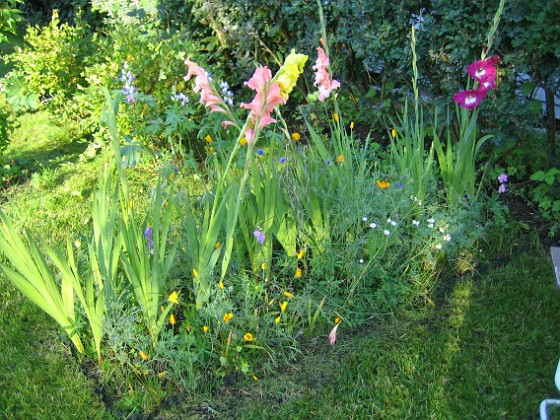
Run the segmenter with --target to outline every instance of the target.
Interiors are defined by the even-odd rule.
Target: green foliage
[[[556,168],[551,168],[546,171],[537,171],[530,176],[530,180],[536,182],[536,186],[529,189],[528,194],[529,198],[533,204],[537,205],[541,216],[546,220],[550,221],[551,225],[549,229],[549,236],[553,237],[560,231],[560,171]]]
[[[16,34],[16,27],[17,23],[23,20],[21,13],[16,7],[18,4],[23,2],[20,0],[5,0],[0,6],[0,43],[8,41],[8,39],[6,35],[7,33]]]
[[[37,107],[37,100],[52,100],[56,106],[64,106],[81,87],[87,84],[82,74],[84,69],[90,61],[96,50],[96,36],[92,34],[88,26],[79,20],[75,26],[66,23],[60,24],[56,10],[48,26],[41,28],[37,26],[30,26],[24,38],[26,44],[22,47],[17,46],[14,52],[6,57],[7,61],[14,64],[14,71],[8,76],[7,85],[7,91],[8,99],[12,104],[33,109]]]

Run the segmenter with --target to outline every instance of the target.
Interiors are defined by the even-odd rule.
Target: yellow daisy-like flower
[[[286,291],[282,294],[285,294],[283,295],[289,298],[293,298],[294,296],[293,294],[287,291]]]
[[[294,49],[290,53],[286,58],[284,63],[275,76],[273,80],[277,82],[280,86],[280,95],[287,99],[288,99],[289,95],[295,86],[309,56],[302,54],[296,54]]]
[[[219,249],[221,247],[221,243],[220,242],[216,242],[215,247],[215,249]]]
[[[335,324],[339,324],[341,322],[341,318],[340,317],[336,317],[335,320]]]
[[[244,146],[245,145],[247,144],[247,140],[246,137],[242,137],[244,138],[241,138],[239,142],[240,142],[240,144]]]
[[[303,269],[299,268],[296,270],[295,277],[297,278],[301,278],[302,276],[302,270]]]
[[[339,115],[336,113],[334,113],[333,116],[334,121],[338,123],[339,121]]]
[[[175,304],[178,304],[179,302],[179,296],[177,292],[175,291],[171,293],[168,298],[169,301]]]
[[[278,324],[281,322],[281,316],[279,316],[275,319],[275,323]]]
[[[288,305],[288,301],[284,301],[281,305],[281,312],[284,312],[286,309]]]
[[[199,275],[198,271],[194,268],[192,270],[194,276],[196,277],[200,276]]]
[[[172,182],[175,178],[175,174],[174,172],[170,172],[172,173],[169,175],[169,178]]]
[[[147,360],[148,358],[148,354],[143,351],[142,352],[141,350],[139,354],[142,359],[143,360]]]
[[[175,325],[176,323],[176,319],[174,315],[175,314],[171,314],[169,318],[169,322],[171,325]]]
[[[350,129],[353,130],[355,125],[354,126],[354,122],[353,120],[350,124]]]
[[[396,138],[397,134],[397,131],[394,129],[392,129],[391,132],[391,136],[394,138]]]
[[[341,163],[344,162],[344,157],[342,154],[337,157],[337,162]]]
[[[220,289],[224,289],[225,287],[225,286],[222,280],[220,280],[219,283],[219,287]]]
[[[210,146],[209,151],[210,154],[213,154],[215,151],[214,147],[212,146]]]
[[[205,325],[202,327],[204,333],[207,333],[209,331],[209,327]]]
[[[302,259],[305,253],[305,251],[306,250],[302,249],[298,252],[297,257],[298,259]]]
[[[211,136],[209,135],[208,134],[205,138],[206,142],[211,143],[213,142],[213,140]]]
[[[299,141],[301,139],[301,135],[297,132],[295,132],[291,134],[291,138],[295,141]]]
[[[262,263],[261,268],[262,270],[266,270],[267,266],[266,263]]]
[[[224,314],[223,319],[226,324],[228,324],[233,317],[234,316],[233,313],[229,312],[229,313]]]
[[[246,333],[243,337],[245,341],[253,341],[254,338],[252,334],[250,333]]]

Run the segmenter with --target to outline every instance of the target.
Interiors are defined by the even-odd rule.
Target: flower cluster
[[[275,76],[274,79],[280,86],[280,93],[284,98],[288,99],[291,92],[295,86],[300,75],[303,71],[303,69],[308,58],[308,56],[303,54],[296,54],[294,49],[286,58],[284,63]]]
[[[153,232],[151,228],[152,227],[147,226],[144,232],[144,238],[146,239],[148,248],[148,251],[150,255],[153,255]]]
[[[498,193],[501,194],[506,192],[507,190],[506,188],[506,184],[508,180],[508,175],[504,173],[503,173],[498,176],[498,181],[500,182],[500,186],[498,189]]]
[[[230,88],[229,84],[226,82],[222,82],[219,84],[220,90],[221,88],[221,93],[224,98],[224,101],[228,106],[233,107],[234,103],[233,104],[233,99],[234,95]]]
[[[185,62],[188,68],[187,74],[184,78],[185,81],[189,81],[194,75],[195,79],[195,85],[193,90],[196,94],[200,92],[200,103],[210,108],[210,112],[217,112],[228,113],[222,106],[224,102],[212,86],[212,80],[208,72],[207,72],[196,63],[187,58]]]
[[[130,70],[127,63],[124,63],[123,69],[119,78],[120,81],[124,83],[124,87],[121,91],[126,97],[127,104],[130,104],[132,102],[136,102],[135,94],[137,93],[137,88],[134,84],[136,80],[136,78]]]
[[[189,99],[184,93],[180,92],[172,96],[172,100],[175,102],[179,102],[181,107],[182,107],[189,103],[190,101]]]
[[[476,61],[467,67],[467,71],[471,77],[477,81],[478,85],[477,89],[473,89],[459,92],[452,99],[462,107],[468,109],[474,109],[485,98],[487,91],[495,88],[496,72],[496,68],[495,66],[500,57],[494,56],[485,59]]]
[[[340,83],[332,78],[328,71],[330,63],[329,57],[326,55],[324,50],[320,47],[317,48],[318,56],[316,63],[313,67],[315,71],[315,80],[314,84],[318,89],[319,93],[318,98],[321,102],[328,98],[330,95],[331,91],[340,87]],[[324,43],[322,39],[321,38],[321,42]]]

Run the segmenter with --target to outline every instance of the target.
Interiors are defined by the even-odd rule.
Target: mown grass
[[[271,374],[259,374],[260,378],[223,386],[213,394],[187,395],[169,399],[156,413],[157,418],[441,418],[531,418],[537,415],[539,401],[556,395],[553,378],[560,351],[560,332],[555,321],[560,310],[560,293],[554,288],[552,268],[546,252],[535,247],[528,252],[479,276],[462,278],[440,285],[444,292],[435,307],[397,312],[390,316],[380,317],[357,330],[341,325],[337,345],[331,348],[325,335],[303,343],[299,359]],[[3,277],[0,281],[0,344],[3,353],[0,359],[0,411],[8,418],[104,418],[114,416],[105,406],[93,380],[85,375],[51,320],[28,302]],[[63,127],[57,127],[45,111],[20,117],[21,124],[7,154],[21,165],[23,176],[4,193],[10,201],[2,208],[23,225],[56,240],[85,231],[91,209],[90,198],[103,157],[79,158],[85,148],[84,143],[71,138]],[[136,181],[141,184],[147,180],[140,177]]]

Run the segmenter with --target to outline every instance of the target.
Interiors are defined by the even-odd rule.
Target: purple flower
[[[144,232],[144,236],[147,241],[148,248],[150,253],[153,253],[153,239],[152,235],[153,233],[151,227],[147,226]]]
[[[280,157],[279,159],[279,163],[284,163],[286,162],[286,158],[284,157]]]
[[[257,230],[254,231],[253,234],[259,244],[263,244],[265,240],[265,234],[261,231],[257,229]]]
[[[508,180],[508,175],[504,173],[503,173],[498,176],[498,181],[503,184],[504,182],[505,184]]]
[[[265,155],[264,154],[264,150],[261,148],[260,147],[257,151],[257,154],[261,156]]]
[[[505,184],[501,184],[498,190],[498,193],[501,194],[506,192],[506,186]]]

